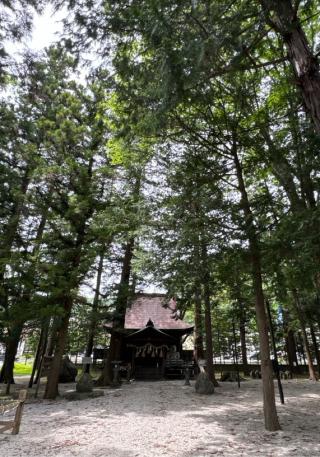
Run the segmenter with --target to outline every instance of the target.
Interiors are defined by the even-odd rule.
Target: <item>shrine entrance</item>
[[[136,379],[160,379],[164,378],[165,362],[169,348],[173,346],[176,341],[173,337],[160,330],[155,328],[153,322],[149,319],[145,328],[133,333],[126,337],[126,347],[131,353],[131,361],[132,371]]]

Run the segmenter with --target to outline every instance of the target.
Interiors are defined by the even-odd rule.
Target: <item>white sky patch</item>
[[[67,13],[64,9],[55,13],[52,7],[47,6],[41,15],[36,13],[34,14],[33,21],[33,27],[31,32],[32,33],[24,37],[24,39],[19,42],[5,41],[5,48],[8,53],[17,58],[26,48],[34,51],[40,51],[49,46],[53,43],[59,40],[59,34],[61,34],[63,30],[62,20],[66,17]]]
[[[66,11],[61,11],[57,13],[54,13],[53,8],[47,7],[42,15],[35,15],[34,20],[34,25],[33,30],[32,37],[29,44],[31,48],[36,50],[40,50],[48,46],[59,39],[59,35],[63,29],[62,20],[66,15]]]

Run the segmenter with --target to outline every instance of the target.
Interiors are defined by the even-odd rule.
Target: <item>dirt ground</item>
[[[87,457],[192,457],[223,456],[233,457],[264,456],[291,457],[320,456],[319,427],[320,403],[320,384],[304,380],[284,381],[285,406],[278,403],[278,412],[282,428],[279,432],[264,432],[261,393],[261,380],[251,380],[242,383],[240,390],[235,383],[222,383],[213,396],[199,396],[194,391],[194,386],[188,387],[181,381],[137,382],[122,385],[119,389],[105,389],[105,396],[95,399],[69,402],[63,399],[55,401],[31,401],[26,404],[20,432],[18,436],[0,435],[0,457],[41,457],[45,456],[66,457],[76,456]],[[65,385],[64,389],[70,389],[75,386]]]

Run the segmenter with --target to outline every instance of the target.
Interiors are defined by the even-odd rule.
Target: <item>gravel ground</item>
[[[135,382],[123,385],[119,390],[106,389],[104,397],[88,400],[69,402],[62,399],[55,401],[30,401],[25,408],[20,434],[16,436],[0,435],[0,457],[42,457],[46,456],[65,457],[77,456],[86,457],[194,457],[222,456],[235,457],[264,456],[291,457],[320,456],[319,429],[320,384],[302,380],[283,381],[286,405],[277,404],[282,430],[278,432],[265,432],[263,426],[261,392],[261,380],[244,381],[240,389],[233,383],[222,383],[213,396],[206,397],[197,395],[192,387],[183,386],[183,381]],[[64,389],[71,389],[68,384]]]

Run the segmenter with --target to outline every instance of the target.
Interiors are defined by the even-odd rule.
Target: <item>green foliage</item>
[[[261,262],[264,288],[273,308],[273,315],[278,324],[278,338],[283,339],[281,309],[288,314],[291,328],[298,328],[291,293],[298,290],[304,315],[316,322],[318,318],[319,286],[319,139],[302,105],[298,87],[294,83],[292,65],[288,60],[279,26],[273,23],[279,13],[274,2],[222,1],[192,2],[184,0],[177,2],[143,0],[136,2],[119,1],[69,2],[73,22],[67,44],[71,50],[88,50],[92,44],[106,57],[104,63],[85,78],[79,70],[79,59],[61,45],[49,48],[41,57],[27,55],[16,74],[6,78],[9,96],[0,103],[1,126],[0,131],[0,222],[0,335],[1,341],[8,342],[10,331],[20,322],[39,323],[42,318],[65,315],[68,301],[73,303],[68,350],[84,349],[87,336],[84,325],[90,319],[91,299],[84,300],[81,286],[92,288],[96,273],[96,259],[100,252],[106,252],[104,282],[100,296],[100,321],[116,301],[124,249],[130,241],[135,244],[129,288],[142,288],[151,282],[176,297],[182,313],[192,313],[198,288],[202,295],[209,286],[214,328],[221,333],[214,338],[216,352],[230,353],[231,327],[243,320],[254,346],[256,342],[252,272],[248,240],[254,229]],[[312,51],[319,32],[316,2],[302,2],[297,12]],[[252,216],[251,227],[243,211],[244,195],[240,191],[239,166]],[[290,18],[284,17],[286,27]],[[239,161],[237,169],[235,150]]]
[[[15,362],[14,369],[14,375],[17,376],[26,376],[31,375],[32,369],[32,364],[27,364],[20,362],[21,363]]]

